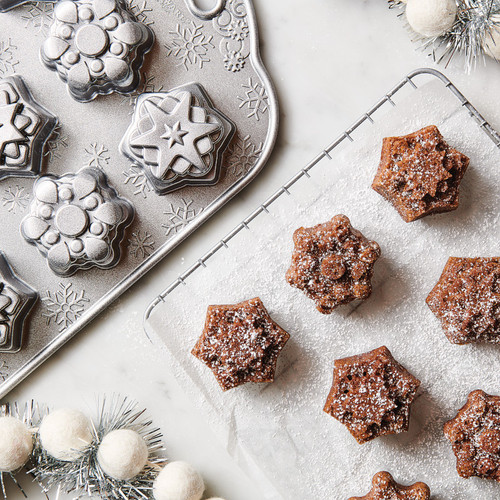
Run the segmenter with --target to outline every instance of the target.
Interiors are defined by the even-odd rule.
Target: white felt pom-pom
[[[491,34],[486,37],[483,42],[483,46],[485,53],[491,57],[500,61],[500,26],[492,29]],[[493,15],[491,19],[499,23],[500,23],[500,15]]]
[[[188,463],[178,461],[167,464],[157,477],[154,483],[153,492],[156,500],[201,500],[205,487],[203,480],[199,473]]]
[[[135,477],[143,470],[147,463],[148,457],[148,449],[144,440],[137,432],[127,429],[118,429],[111,432],[105,435],[98,449],[97,458],[100,466],[107,475],[118,480],[129,480]]]
[[[33,446],[33,436],[29,429],[22,421],[10,416],[0,417],[0,472],[12,472],[23,466],[28,460],[32,452]]]
[[[414,31],[426,37],[434,37],[441,36],[453,26],[457,16],[457,6],[455,0],[408,0],[406,8],[406,17],[409,24]]]
[[[206,500],[225,500],[220,497],[212,497]]]
[[[93,442],[92,427],[90,419],[80,411],[71,409],[59,409],[47,415],[43,420],[40,426],[39,433],[42,446],[50,456],[58,460],[65,461],[73,461],[81,457],[82,453]]]

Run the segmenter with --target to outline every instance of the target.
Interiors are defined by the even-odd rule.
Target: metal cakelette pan
[[[22,221],[32,213],[35,200],[33,190],[37,177],[5,177],[0,180],[0,248],[16,275],[38,293],[38,298],[25,323],[22,349],[17,353],[0,353],[0,398],[7,393],[165,256],[252,180],[268,160],[277,135],[278,107],[273,86],[260,59],[256,19],[251,0],[219,0],[213,9],[204,12],[190,0],[129,0],[127,7],[137,20],[149,26],[155,35],[155,42],[151,51],[144,56],[139,87],[129,95],[99,95],[90,102],[79,102],[70,96],[63,81],[40,61],[40,50],[51,31],[55,4],[48,2],[27,3],[0,14],[0,79],[16,74],[21,76],[36,101],[58,118],[59,126],[45,144],[41,175],[49,175],[83,184],[92,182],[92,175],[75,181],[70,175],[95,169],[102,171],[118,197],[130,201],[135,213],[132,223],[118,232],[124,231],[118,251],[120,255],[117,265],[110,269],[89,266],[84,262],[67,264],[66,256],[58,254],[51,260],[52,270],[36,237],[37,220],[27,224],[31,246],[21,232]],[[142,169],[119,151],[119,145],[132,121],[136,104],[140,94],[165,92],[188,84],[198,84],[204,89],[214,107],[234,125],[234,135],[223,153],[218,183],[211,185],[188,186],[159,196]],[[95,190],[78,202],[92,204],[100,194]],[[76,225],[63,217],[71,232]],[[118,209],[107,208],[113,219]],[[42,186],[50,196],[51,186]],[[74,215],[82,215],[77,209],[72,209]],[[103,249],[97,245],[96,256]],[[117,242],[112,240],[113,252]]]

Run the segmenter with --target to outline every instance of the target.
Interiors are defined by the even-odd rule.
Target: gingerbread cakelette
[[[428,215],[455,210],[459,204],[459,186],[469,164],[469,158],[448,145],[436,126],[432,125],[405,136],[384,138],[380,164],[372,185],[373,189],[389,201],[397,210],[405,222],[411,222]]]
[[[361,497],[352,497],[347,500],[430,500],[430,489],[424,482],[418,482],[409,486],[404,486],[399,484],[395,481],[390,473],[386,472],[379,472],[372,478],[372,488],[369,493]]]
[[[456,464],[458,475],[466,479],[475,476],[500,482],[500,397],[488,395],[481,390],[475,390],[469,394],[466,404],[460,409],[455,417],[444,424],[444,433],[450,442],[457,460]]]
[[[192,350],[192,354],[206,364],[213,372],[219,384],[224,391],[228,390],[248,382],[273,382],[278,356],[289,339],[289,334],[273,321],[269,315],[260,298],[254,298],[234,305],[212,305],[208,307],[205,326],[202,334]]]
[[[372,351],[362,354],[336,360],[334,366],[333,383],[324,407],[324,411],[345,425],[360,445],[382,435],[402,433],[408,430],[410,413],[410,406],[420,385],[420,381],[416,378],[394,359],[387,347],[383,346]]]
[[[316,303],[317,310],[324,314],[329,314],[337,307],[357,299],[367,299],[371,294],[372,290],[371,281],[374,265],[381,253],[379,245],[374,241],[369,240],[351,226],[349,218],[344,215],[337,215],[327,222],[310,228],[301,227],[295,231],[293,236],[294,248],[291,265],[286,274],[286,279],[290,285],[301,290]]]
[[[441,322],[443,330],[451,343],[458,344],[464,344],[478,342],[500,343],[500,257],[486,258],[465,258],[449,257],[439,280],[425,301],[431,310]]]

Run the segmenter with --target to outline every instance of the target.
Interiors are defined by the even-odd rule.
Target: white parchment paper
[[[492,394],[500,394],[500,348],[489,345],[456,346],[449,343],[435,318],[425,304],[425,298],[435,284],[449,256],[493,256],[499,254],[500,152],[441,82],[434,81],[408,93],[393,109],[387,106],[374,115],[375,124],[367,124],[353,135],[354,141],[337,149],[311,171],[311,178],[301,180],[269,207],[270,213],[261,215],[219,252],[155,308],[146,325],[149,335],[164,349],[169,364],[200,411],[205,414],[228,449],[246,470],[260,471],[264,499],[343,499],[368,492],[373,474],[381,470],[389,470],[400,483],[407,484],[420,480],[430,485],[434,500],[499,499],[500,485],[480,479],[459,479],[451,447],[444,437],[441,426],[463,405],[470,390],[480,388]],[[405,224],[388,202],[370,188],[379,160],[382,137],[409,133],[429,124],[437,125],[447,141],[472,159],[461,188],[461,205],[457,211]],[[367,301],[343,307],[327,317],[318,313],[310,300],[287,284],[284,277],[290,262],[293,231],[301,225],[308,226],[325,221],[339,213],[346,214],[356,228],[381,245],[382,255],[375,267],[373,296]],[[333,360],[367,351],[386,344],[396,359],[423,382],[413,406],[409,432],[358,445],[344,426],[322,411],[332,380]],[[207,305],[235,303],[259,295],[275,320],[292,335],[280,359],[275,383],[243,386],[223,394],[209,369],[189,353],[202,331]]]

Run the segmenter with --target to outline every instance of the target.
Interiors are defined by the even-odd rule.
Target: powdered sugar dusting
[[[424,300],[437,281],[449,256],[495,256],[498,252],[500,152],[440,81],[422,86],[390,112],[376,112],[374,125],[367,125],[355,141],[332,151],[332,160],[325,159],[310,172],[312,177],[301,180],[269,207],[270,213],[261,215],[229,242],[229,248],[218,252],[171,294],[154,310],[148,324],[149,335],[155,334],[180,382],[235,457],[250,457],[276,488],[267,488],[261,498],[294,500],[335,498],[341,500],[368,490],[373,474],[388,469],[399,483],[427,482],[435,500],[469,500],[473,498],[498,498],[500,485],[481,479],[462,480],[456,473],[454,454],[442,431],[443,423],[455,415],[472,389],[481,388],[492,395],[500,392],[500,357],[496,345],[451,345]],[[393,207],[370,187],[378,166],[383,137],[407,134],[432,123],[437,125],[448,143],[472,159],[462,183],[460,207],[454,212],[432,216],[406,225]],[[372,296],[364,302],[353,302],[324,317],[301,291],[291,288],[284,278],[293,252],[292,234],[300,226],[310,227],[340,213],[346,214],[355,228],[379,243],[382,254],[375,267]],[[331,384],[334,360],[374,349],[385,344],[400,363],[422,382],[414,403],[408,433],[382,437],[360,446],[344,426],[322,411]],[[233,303],[259,295],[273,319],[292,335],[280,357],[275,381],[271,384],[246,385],[224,393],[206,367],[189,353],[202,332],[207,305]]]

